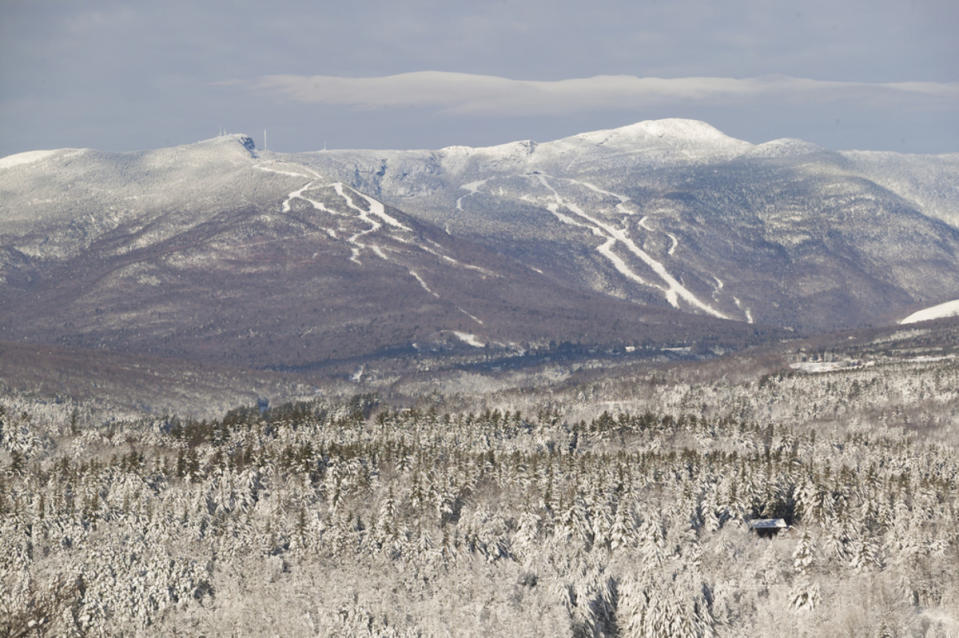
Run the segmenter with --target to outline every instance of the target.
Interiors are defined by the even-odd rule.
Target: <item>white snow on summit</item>
[[[616,147],[633,146],[638,144],[647,145],[695,146],[727,149],[734,152],[742,152],[752,147],[751,143],[728,136],[708,123],[697,120],[676,118],[642,121],[634,124],[612,129],[601,130],[583,133],[573,136],[573,138],[598,144]]]
[[[899,324],[908,324],[950,317],[954,317],[959,316],[959,300],[952,300],[916,312],[899,321]]]
[[[33,150],[7,156],[0,158],[0,169],[6,169],[38,162],[60,153],[69,152],[79,153],[81,149],[52,149],[50,150]]]
[[[786,158],[825,152],[827,149],[816,144],[799,139],[791,138],[780,138],[757,145],[748,151],[747,155],[750,157],[761,158]]]

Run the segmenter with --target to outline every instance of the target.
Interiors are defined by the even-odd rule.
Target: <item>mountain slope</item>
[[[959,297],[959,230],[953,225],[959,169],[954,156],[921,157],[832,151],[794,139],[755,145],[727,136],[703,122],[664,120],[581,134],[546,143],[516,142],[488,148],[451,147],[434,151],[329,151],[291,155],[258,151],[246,135],[224,136],[181,147],[132,153],[108,153],[84,149],[38,151],[0,159],[0,327],[6,339],[196,359],[232,365],[319,370],[362,377],[365,363],[390,360],[413,368],[493,360],[563,346],[611,352],[677,346],[706,350],[742,346],[778,326],[807,332],[894,322],[918,308]]]
[[[954,223],[959,213],[959,165],[953,156],[911,156],[830,151],[799,140],[777,140],[757,145],[728,137],[705,123],[686,120],[662,120],[578,135],[548,143],[520,142],[485,148],[451,147],[434,151],[329,151],[296,155],[298,160],[445,228],[576,285],[643,303],[658,303],[688,312],[818,330],[895,321],[906,310],[957,296],[959,289],[959,231]]]
[[[31,163],[7,159],[8,168],[0,170],[0,190],[11,193],[0,210],[0,328],[7,339],[163,355],[243,366],[353,371],[367,359],[404,357],[412,361],[446,355],[472,361],[499,352],[508,357],[563,341],[611,346],[683,343],[718,335],[736,345],[754,337],[752,329],[632,303],[586,288],[564,284],[517,260],[451,235],[426,220],[417,219],[333,178],[282,157],[256,154],[248,137],[228,136],[183,147],[141,153],[113,154],[90,151],[53,152]]]

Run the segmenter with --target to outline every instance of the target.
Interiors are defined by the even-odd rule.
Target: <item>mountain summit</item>
[[[750,148],[752,144],[726,135],[708,123],[699,120],[671,118],[667,119],[640,121],[634,124],[612,129],[582,133],[572,137],[600,144],[613,144],[620,146],[655,143],[657,141],[667,144],[683,143],[703,147],[724,147],[741,151]]]

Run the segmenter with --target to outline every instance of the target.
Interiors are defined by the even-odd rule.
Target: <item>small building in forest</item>
[[[769,518],[767,519],[753,519],[747,522],[749,529],[756,532],[759,537],[770,537],[774,536],[784,529],[789,527],[783,518]]]

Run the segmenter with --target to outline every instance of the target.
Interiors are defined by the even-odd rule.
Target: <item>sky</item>
[[[732,136],[758,143],[780,137],[798,137],[834,149],[869,149],[919,153],[959,153],[959,2],[952,0],[791,1],[763,0],[580,0],[394,1],[136,1],[0,0],[0,156],[32,149],[70,147],[130,150],[189,143],[214,136],[221,130],[251,134],[261,148],[266,128],[270,150],[295,151],[329,148],[436,148],[452,144],[489,145],[520,139],[547,140],[662,117],[700,118]]]

